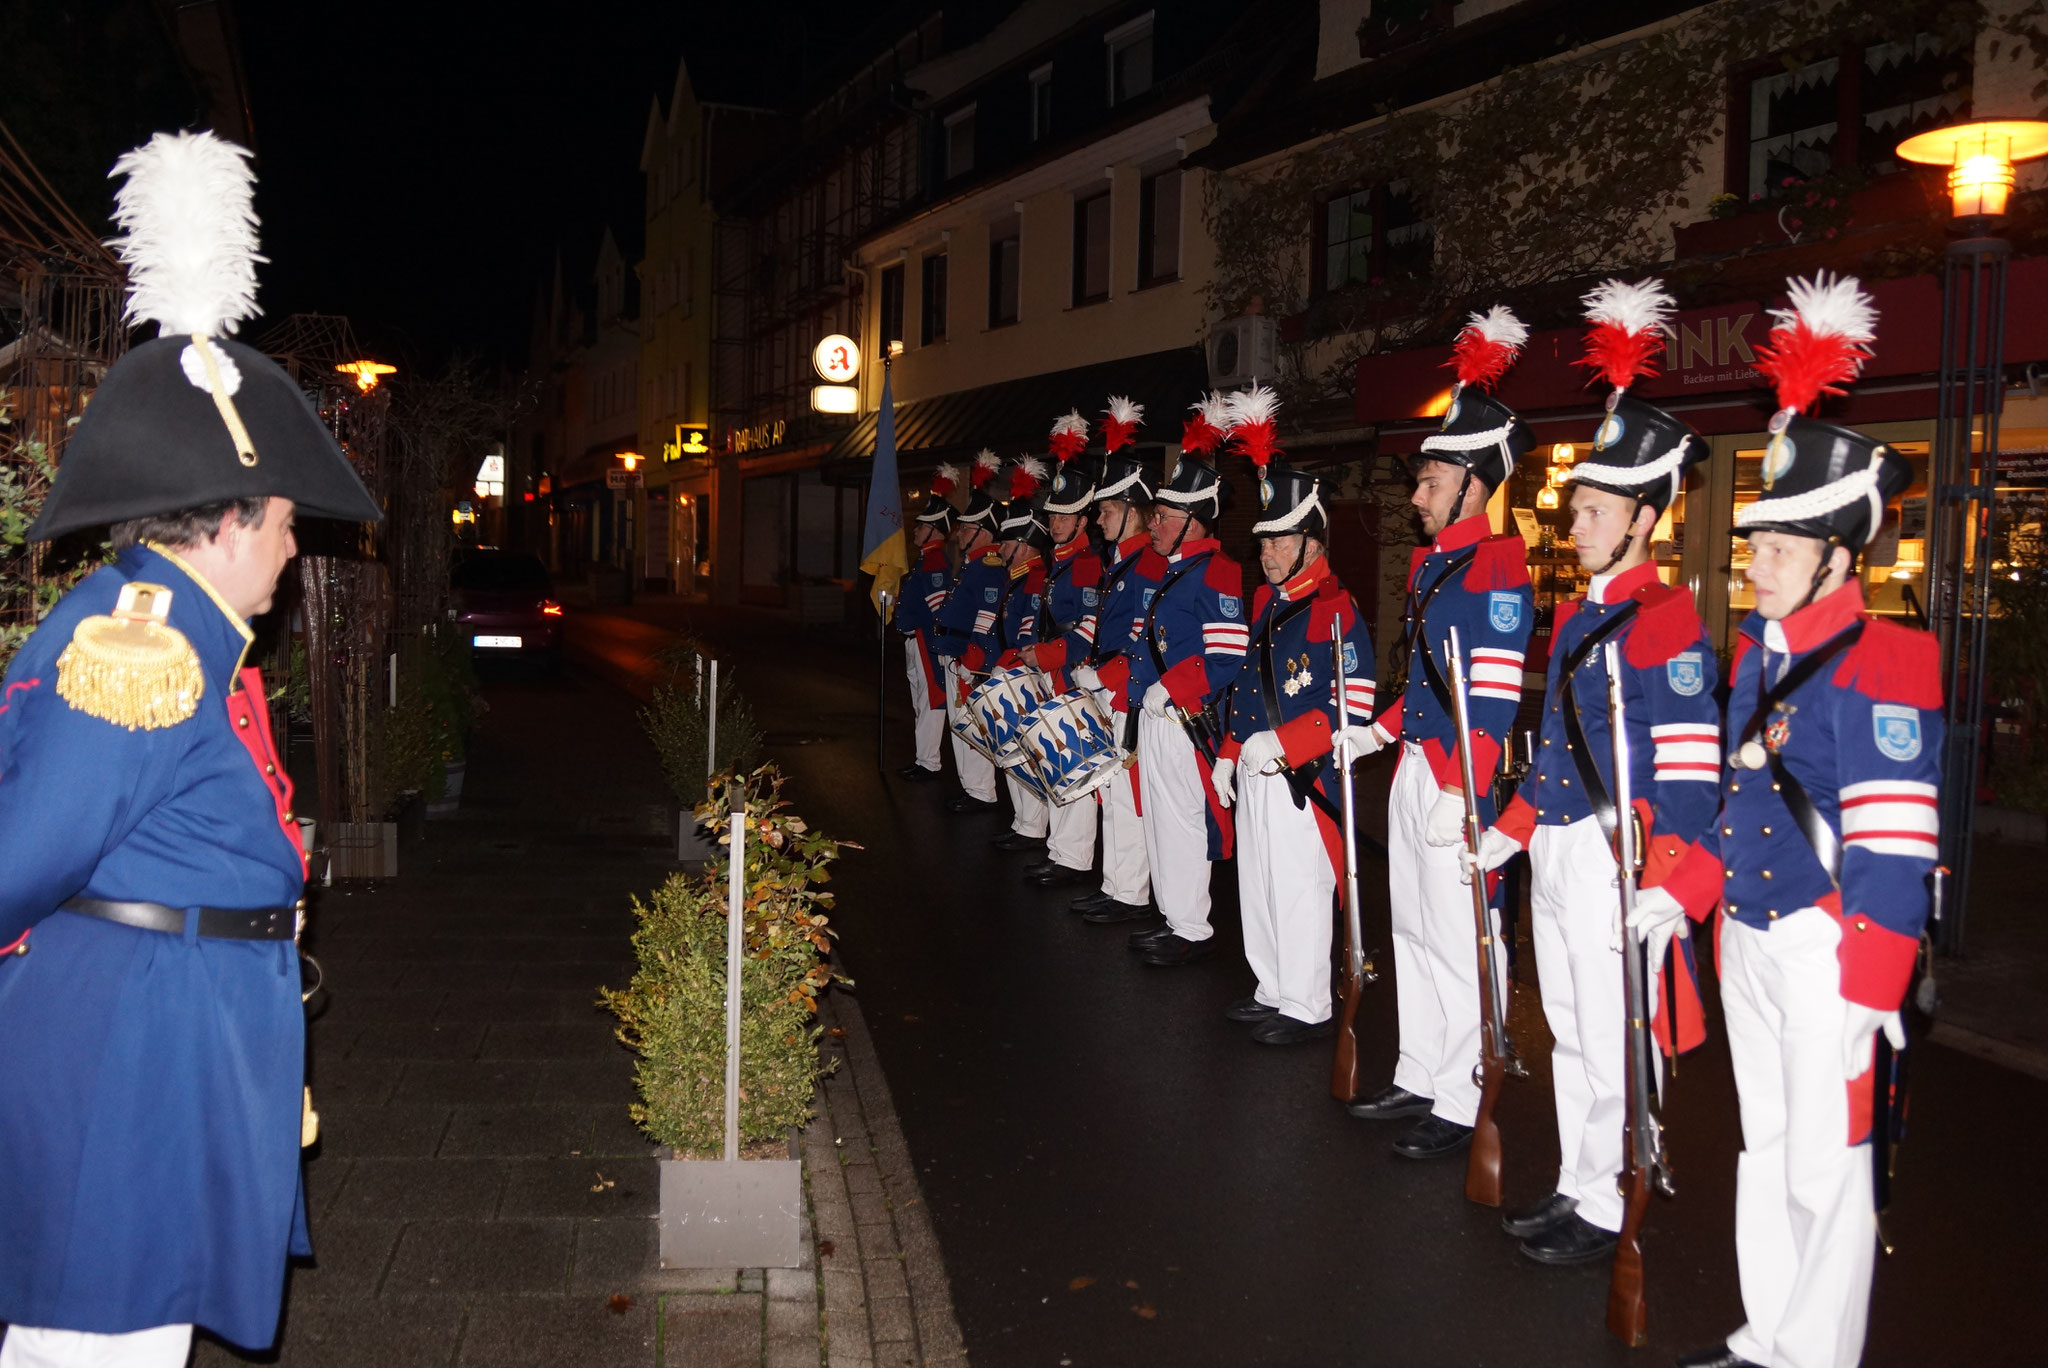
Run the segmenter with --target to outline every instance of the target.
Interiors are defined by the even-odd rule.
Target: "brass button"
[[[1732,793],[1740,791],[1740,787],[1739,782],[1730,780],[1729,791]]]
[[[1546,815],[1546,809],[1538,808],[1537,810],[1539,818]]]
[[[265,771],[266,775],[275,775],[276,772],[274,764],[265,764]]]
[[[1726,908],[1727,913],[1731,915],[1735,914],[1739,910],[1734,904],[1728,904]]]
[[[1760,828],[1761,835],[1768,837],[1772,834],[1772,827],[1765,825]]]
[[[245,728],[249,726],[249,718],[245,715],[237,718],[237,723],[238,727]]]
[[[1772,792],[1776,793],[1781,791],[1781,785],[1774,781],[1771,786]]]
[[[1561,819],[1563,823],[1568,824],[1571,819],[1570,814],[1565,814]]]
[[[1725,836],[1732,836],[1732,826],[1728,826],[1724,825],[1722,829],[1722,834]]]
[[[283,815],[285,821],[290,822],[296,820],[292,811],[286,811]]]
[[[1731,879],[1735,877],[1735,871],[1731,868],[1724,868],[1724,878],[1729,878]]]
[[[1562,786],[1569,787],[1571,782],[1569,778],[1565,778],[1560,780]]]
[[[1761,870],[1761,877],[1766,880],[1770,880],[1772,877],[1771,871],[1767,870]]]
[[[1860,918],[1855,924],[1857,931],[1868,931],[1868,923]]]
[[[1551,740],[1547,738],[1542,740],[1542,745],[1546,747],[1552,744]]]
[[[1780,914],[1774,909],[1767,912],[1768,919],[1776,920]]]

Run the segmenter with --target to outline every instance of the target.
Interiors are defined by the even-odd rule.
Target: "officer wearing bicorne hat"
[[[1637,849],[1645,853],[1636,901],[1637,926],[1651,938],[1650,973],[1659,973],[1673,931],[1711,911],[1711,902],[1683,909],[1667,886],[1688,861],[1714,862],[1715,854],[1701,845],[1718,805],[1719,710],[1713,686],[1716,657],[1688,590],[1660,582],[1649,544],[1655,525],[1681,489],[1686,471],[1708,455],[1707,443],[1676,417],[1626,393],[1634,380],[1654,373],[1673,303],[1660,283],[1608,281],[1588,295],[1587,363],[1613,386],[1589,456],[1570,468],[1573,546],[1590,582],[1586,595],[1556,608],[1538,750],[1528,779],[1480,844],[1479,864],[1491,871],[1525,848],[1530,853],[1532,935],[1545,1015],[1555,1041],[1551,1056],[1561,1160],[1554,1191],[1501,1223],[1529,1258],[1567,1265],[1605,1257],[1615,1249],[1624,1214],[1618,1179],[1623,1163],[1627,1037],[1614,834],[1617,825],[1605,645],[1616,644],[1622,663]],[[1686,942],[1680,942],[1676,1023],[1652,980],[1653,1030],[1666,1050],[1690,1048],[1704,1036]]]
[[[1412,499],[1430,543],[1414,551],[1409,579],[1407,691],[1372,725],[1376,740],[1403,742],[1388,809],[1391,922],[1398,995],[1399,1057],[1391,1087],[1347,1108],[1355,1118],[1382,1119],[1429,1113],[1393,1143],[1396,1153],[1419,1159],[1451,1154],[1469,1143],[1481,1093],[1473,1071],[1480,1054],[1481,1012],[1472,903],[1463,876],[1464,807],[1456,725],[1444,656],[1452,627],[1459,631],[1473,731],[1465,738],[1476,777],[1494,771],[1521,697],[1525,648],[1534,615],[1525,544],[1517,534],[1492,535],[1485,504],[1534,441],[1525,423],[1487,390],[1514,363],[1529,330],[1504,306],[1473,316],[1452,347],[1456,381],[1440,430],[1424,439],[1412,466],[1418,486]],[[1491,794],[1473,795],[1482,822],[1494,818]]]
[[[1065,692],[1071,683],[1070,661],[1078,664],[1095,643],[1104,568],[1089,535],[1088,520],[1100,461],[1083,453],[1088,441],[1088,425],[1075,410],[1054,421],[1049,445],[1057,463],[1050,490],[1044,495],[1043,511],[1051,544],[1050,559],[1029,644],[1019,651],[1023,665],[1053,675],[1054,692]],[[1095,855],[1096,803],[1078,800],[1049,807],[1046,858],[1027,867],[1024,878],[1036,885],[1050,887],[1082,882],[1091,875]]]
[[[1740,627],[1729,697],[1722,810],[1709,839],[1719,859],[1687,866],[1673,891],[1687,908],[1722,898],[1717,967],[1744,1137],[1737,1168],[1736,1240],[1745,1323],[1720,1346],[1678,1360],[1695,1368],[1849,1368],[1862,1357],[1874,1256],[1873,1091],[1891,1086],[1872,1067],[1876,1032],[1904,1046],[1898,1011],[1908,988],[1929,906],[1928,881],[1937,861],[1942,696],[1935,637],[1867,613],[1856,561],[1911,478],[1910,462],[1882,441],[1805,416],[1822,393],[1839,393],[1867,358],[1876,315],[1856,280],[1792,280],[1790,298],[1757,362],[1780,401],[1764,456],[1762,496],[1736,513],[1736,533],[1749,541],[1755,609]]]
[[[947,809],[959,813],[985,812],[998,806],[994,763],[964,740],[957,730],[972,683],[959,662],[980,626],[979,618],[993,607],[1007,582],[1007,573],[995,548],[995,506],[982,487],[995,477],[1001,463],[991,450],[982,449],[969,471],[970,489],[966,507],[955,515],[952,539],[961,558],[959,574],[952,592],[933,614],[933,654],[942,664],[947,678],[946,711],[956,769],[964,792],[948,800]]]
[[[893,624],[905,637],[906,670],[913,709],[914,762],[898,771],[898,777],[914,781],[931,781],[942,771],[942,746],[946,730],[945,677],[932,648],[936,615],[952,590],[955,574],[946,552],[957,511],[949,497],[960,476],[956,467],[941,464],[936,471],[928,501],[912,522],[911,535],[919,560],[904,581]]]
[[[1236,805],[1237,870],[1246,957],[1258,981],[1255,993],[1228,1006],[1226,1018],[1252,1024],[1252,1039],[1279,1046],[1329,1036],[1334,1032],[1330,970],[1333,898],[1343,867],[1341,789],[1326,772],[1333,751],[1341,761],[1355,746],[1378,750],[1366,735],[1374,697],[1374,652],[1356,605],[1327,563],[1328,523],[1316,479],[1277,460],[1274,392],[1257,385],[1230,398],[1231,440],[1258,470],[1261,517],[1253,526],[1265,580],[1252,597],[1250,644],[1230,698],[1228,728],[1211,771],[1218,801]],[[1337,653],[1342,649],[1344,697],[1337,697]]]
[[[1227,489],[1211,458],[1229,425],[1222,396],[1211,396],[1197,406],[1197,421],[1186,425],[1180,459],[1171,478],[1158,491],[1150,532],[1153,548],[1166,562],[1160,586],[1153,594],[1135,643],[1127,652],[1129,696],[1142,706],[1137,738],[1143,787],[1141,819],[1162,926],[1134,934],[1130,942],[1148,965],[1171,968],[1212,954],[1214,930],[1210,923],[1210,865],[1232,854],[1232,824],[1211,787],[1210,770],[1224,729],[1214,710],[1240,670],[1249,635],[1241,596],[1242,572],[1214,537]]]
[[[1004,576],[992,604],[984,591],[984,604],[977,612],[972,640],[961,658],[961,668],[977,682],[995,669],[1019,668],[1021,650],[1031,644],[1046,576],[1044,554],[1051,544],[1039,506],[1045,467],[1037,457],[1020,457],[1008,467],[1007,501],[995,505],[992,516],[997,542],[993,553]],[[1048,834],[1050,804],[1019,778],[1016,769],[1005,768],[1004,779],[1012,804],[1012,828],[991,841],[999,849],[1016,852],[1043,852]]]
[[[306,868],[260,675],[244,658],[294,546],[295,515],[373,522],[382,514],[297,386],[273,361],[226,336],[255,312],[253,182],[245,150],[206,134],[163,134],[116,162],[118,249],[129,267],[128,318],[159,329],[110,368],[76,430],[31,538],[109,525],[116,556],[59,602],[23,646],[0,683],[0,1040],[6,1043],[0,1115],[0,1365],[107,1364],[173,1368],[186,1362],[195,1325],[253,1351],[273,1344],[289,1254],[309,1254],[299,1153],[311,1130],[297,940]]]
[[[1162,482],[1158,458],[1129,448],[1128,440],[1142,416],[1142,406],[1130,405],[1127,418],[1119,419],[1114,399],[1105,431],[1106,451],[1094,493],[1095,520],[1105,542],[1105,565],[1095,641],[1070,672],[1076,686],[1093,691],[1098,701],[1113,712],[1119,744],[1129,753],[1125,763],[1098,792],[1101,817],[1102,879],[1100,889],[1070,905],[1093,924],[1112,924],[1150,916],[1152,882],[1141,814],[1143,770],[1137,756],[1138,703],[1130,696],[1130,653],[1138,648],[1146,613],[1169,565],[1152,547],[1149,528],[1156,490]],[[1075,659],[1071,642],[1066,659]]]

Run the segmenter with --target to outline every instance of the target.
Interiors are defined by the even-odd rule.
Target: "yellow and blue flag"
[[[901,582],[909,568],[909,549],[897,472],[897,459],[891,378],[886,368],[876,430],[876,444],[863,538],[863,558],[859,569],[874,576],[870,598],[886,622],[892,615]],[[885,593],[892,598],[886,611],[880,600]]]

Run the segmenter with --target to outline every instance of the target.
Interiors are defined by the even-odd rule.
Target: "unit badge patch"
[[[1239,618],[1241,611],[1240,602],[1237,598],[1227,596],[1220,598],[1220,608],[1224,617],[1232,619]]]
[[[1886,757],[1899,762],[1911,761],[1921,754],[1922,747],[1920,715],[1916,709],[1904,705],[1878,704],[1872,710],[1876,746]]]
[[[1667,662],[1667,680],[1673,692],[1681,696],[1697,696],[1703,689],[1706,675],[1702,653],[1694,651],[1677,654]]]
[[[989,587],[984,590],[984,598],[986,603],[993,605],[998,602],[999,592],[995,587]]]
[[[1515,593],[1495,591],[1489,594],[1489,621],[1494,630],[1504,633],[1513,632],[1519,627],[1522,615],[1522,602]]]
[[[1143,607],[1149,609],[1157,591],[1155,587],[1148,587],[1143,590]]]
[[[1347,681],[1355,676],[1358,668],[1358,657],[1356,643],[1347,641],[1342,646],[1342,660]]]
[[[1085,607],[1092,608],[1097,607],[1100,601],[1099,591],[1095,588],[1089,587],[1082,589],[1082,602]]]

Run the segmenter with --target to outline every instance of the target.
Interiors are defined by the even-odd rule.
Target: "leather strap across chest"
[[[1273,666],[1273,644],[1279,628],[1312,606],[1313,598],[1305,598],[1287,605],[1285,609],[1269,614],[1259,644],[1259,676],[1267,728],[1278,728],[1282,719]],[[1340,812],[1315,786],[1326,765],[1327,757],[1319,756],[1302,765],[1285,768],[1284,773],[1295,806],[1300,809],[1313,800],[1332,820],[1341,820]]]
[[[1611,838],[1616,831],[1617,813],[1581,723],[1575,689],[1577,671],[1598,647],[1614,635],[1635,616],[1640,604],[1633,599],[1587,635],[1560,664],[1561,698],[1566,738],[1582,788],[1603,831]]]
[[[1776,749],[1765,744],[1766,763],[1776,789],[1834,888],[1839,889],[1843,852],[1838,835],[1812,801],[1804,786],[1792,775]],[[1759,662],[1758,705],[1742,732],[1740,744],[1753,741],[1779,703],[1859,639],[1865,626],[1860,620],[1789,669],[1776,685],[1766,688],[1764,661]]]
[[[1404,642],[1404,651],[1412,661],[1420,653],[1423,681],[1435,697],[1446,717],[1454,711],[1449,684],[1435,660],[1424,631],[1427,607],[1439,591],[1472,562],[1477,552],[1476,545],[1454,555],[1427,591],[1419,594],[1411,587],[1406,618],[1408,629]],[[1398,697],[1372,719],[1375,725],[1401,704]]]
[[[1112,571],[1109,578],[1100,590],[1100,604],[1106,606],[1109,602],[1111,593],[1122,580],[1135,567],[1143,552],[1137,552],[1128,557]],[[1098,664],[1108,643],[1099,623],[1096,638],[1084,661],[1091,666]]]
[[[1159,650],[1154,630],[1157,611],[1165,599],[1170,588],[1189,572],[1206,563],[1213,552],[1203,552],[1177,569],[1162,582],[1146,612],[1143,633],[1152,662],[1155,673],[1163,677],[1166,667],[1163,656]]]

